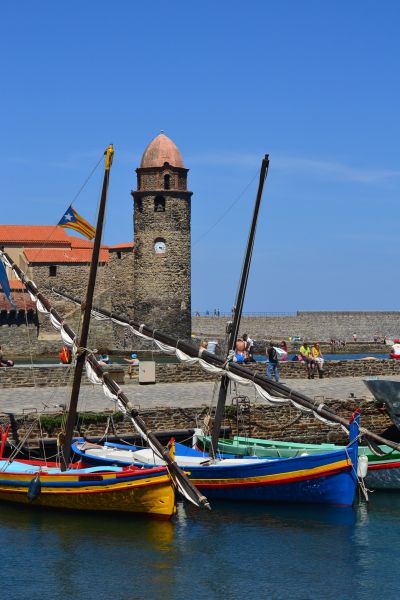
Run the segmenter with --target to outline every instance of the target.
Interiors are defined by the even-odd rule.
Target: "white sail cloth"
[[[121,321],[115,317],[108,317],[93,309],[92,314],[96,320],[110,320],[119,326],[128,327],[133,334],[142,338],[154,341],[160,350],[171,355],[175,354],[180,361],[191,366],[197,364],[205,371],[218,375],[225,375],[231,380],[242,385],[253,385],[258,395],[271,405],[280,405],[290,403],[299,410],[306,412],[312,412],[315,417],[326,424],[332,426],[341,425],[324,418],[318,411],[321,405],[317,409],[307,408],[298,404],[291,398],[274,397],[267,391],[253,381],[244,378],[230,371],[228,362],[225,369],[209,364],[201,358],[201,349],[198,357],[191,357],[179,349],[161,342],[143,333],[144,324],[138,329],[127,323]],[[30,288],[37,290],[37,286],[22,273],[22,278],[18,268],[15,263],[11,263],[0,249],[0,257],[4,264],[13,270],[16,277],[26,285],[31,298],[36,304],[38,311],[45,315],[49,315],[51,323],[56,330],[60,332],[63,342],[74,349],[72,353],[76,354],[76,335],[73,339],[67,334],[61,321],[50,311],[44,306],[35,293],[32,293]],[[117,402],[122,411],[126,413],[126,408],[120,400],[118,396],[103,378],[99,378],[90,364],[86,361],[85,366],[89,381],[94,384],[101,384],[105,395],[112,400]],[[142,436],[140,429],[132,418],[137,429]],[[31,284],[29,288],[26,284]]]
[[[269,405],[281,405],[291,403],[294,407],[303,412],[311,412],[319,420],[330,426],[336,427],[341,425],[339,423],[333,422],[325,418],[314,409],[305,407],[297,403],[291,398],[276,397],[272,395],[258,384],[253,381],[244,378],[234,373],[229,370],[229,362],[226,369],[209,364],[201,358],[201,349],[198,357],[191,357],[179,349],[156,340],[152,337],[144,334],[142,330],[143,326],[137,329],[130,324],[121,321],[115,317],[108,317],[102,314],[97,313],[92,316],[98,319],[97,314],[101,320],[109,319],[117,325],[129,328],[132,333],[139,337],[154,341],[158,348],[164,352],[170,354],[175,354],[180,361],[191,366],[197,364],[204,370],[217,375],[227,375],[229,379],[241,385],[249,385],[254,387],[258,395],[264,399]]]

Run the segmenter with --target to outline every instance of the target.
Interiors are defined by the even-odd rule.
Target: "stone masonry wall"
[[[108,263],[99,265],[94,298],[94,304],[109,311],[113,311],[129,318],[132,314],[134,265],[133,252],[120,251],[122,252],[110,252],[110,258]],[[51,291],[51,287],[69,294],[81,299],[85,298],[90,265],[86,264],[72,265],[57,265],[57,275],[49,278],[49,265],[35,265],[32,269],[32,278],[38,287],[49,299],[54,307],[68,322],[74,331],[78,333],[81,317],[80,308],[68,301],[62,299]],[[124,331],[109,322],[92,319],[89,339],[91,347],[104,348],[111,350],[124,348]],[[46,316],[39,314],[39,346],[41,341],[45,343],[52,341],[60,346],[59,334],[54,330]]]
[[[327,341],[333,338],[351,340],[353,333],[357,334],[359,340],[369,341],[373,339],[373,335],[377,332],[390,338],[395,337],[400,337],[400,311],[384,312],[341,312],[327,311],[325,312],[299,312],[294,316],[287,316],[243,317],[241,321],[241,332],[247,332],[254,339],[288,339],[289,337],[298,336],[312,340]],[[213,337],[224,338],[226,323],[229,319],[225,317],[201,317],[192,317],[192,330],[195,335],[209,338]]]
[[[326,442],[342,444],[346,444],[349,440],[340,428],[325,425],[311,415],[302,413],[293,407],[284,405],[278,408],[262,405],[253,404],[248,412],[243,414],[237,419],[235,411],[229,406],[221,426],[231,428],[233,436],[237,434],[271,439],[313,443],[322,443]],[[150,430],[160,432],[194,428],[203,424],[203,419],[208,413],[208,408],[177,408],[140,409],[140,415]],[[349,419],[356,408],[360,407],[363,426],[379,434],[392,425],[388,415],[369,400],[351,399],[344,402],[333,400],[325,400],[325,404],[342,417]],[[84,414],[76,434],[87,437],[104,436],[107,427],[106,418],[103,423],[86,425]],[[24,415],[16,418],[18,438],[22,440],[34,417]],[[135,433],[131,423],[114,421],[116,434],[121,437]],[[38,426],[32,432],[30,445],[38,445],[37,440],[43,431]],[[59,432],[59,428],[49,434],[44,433],[44,437],[55,437]],[[109,435],[114,435],[113,431],[108,429]],[[3,416],[2,423],[9,417]]]
[[[6,368],[0,368],[0,388],[44,386],[61,386],[67,384],[66,374],[68,367],[61,365],[55,365],[50,367],[30,366]],[[360,377],[400,375],[400,361],[388,360],[367,361],[361,360],[327,361],[324,366],[325,377]],[[184,364],[156,363],[156,383],[171,383],[205,381],[215,381],[215,375],[205,371],[197,366],[188,366]],[[307,372],[304,364],[296,362],[281,363],[279,370],[282,379],[307,378]],[[111,365],[107,370],[116,374],[119,380],[123,372],[126,379],[128,365]],[[251,364],[247,367],[261,375],[265,375],[265,364]],[[318,382],[316,381],[316,393],[318,393]],[[84,378],[83,384],[89,383]]]
[[[135,243],[134,252],[135,264],[134,287],[135,320],[142,322],[166,332],[172,332],[181,339],[190,339],[191,333],[191,246],[190,242],[191,206],[191,192],[187,191],[186,184],[187,170],[170,166],[166,163],[164,167],[144,168],[137,169],[138,183],[138,190],[132,193],[134,200],[134,235]],[[165,252],[155,252],[155,245],[157,241],[165,243]],[[169,175],[169,188],[164,190],[164,175]]]

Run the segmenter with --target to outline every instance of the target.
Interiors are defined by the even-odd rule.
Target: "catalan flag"
[[[71,205],[67,210],[60,221],[59,221],[58,225],[64,228],[70,228],[75,230],[81,234],[85,237],[90,240],[94,238],[96,232],[95,228],[91,226],[88,222],[73,209]]]
[[[10,304],[14,308],[16,308],[11,296],[11,291],[10,286],[5,267],[2,261],[0,259],[0,285],[4,293]]]

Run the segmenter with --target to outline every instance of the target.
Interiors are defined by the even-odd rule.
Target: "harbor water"
[[[1,535],[0,562],[2,566],[4,595],[11,600],[62,600],[72,598],[90,600],[183,600],[187,598],[205,599],[290,600],[397,598],[400,558],[397,545],[400,534],[400,493],[372,493],[368,504],[361,500],[354,508],[334,507],[215,504],[212,511],[200,511],[179,503],[177,517],[173,522],[162,522],[115,515],[85,515],[55,511],[49,512],[4,504],[0,504],[0,527]]]

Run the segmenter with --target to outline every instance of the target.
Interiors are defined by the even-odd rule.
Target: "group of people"
[[[323,378],[324,374],[323,368],[324,360],[320,346],[318,342],[314,342],[311,348],[308,342],[304,342],[302,346],[300,347],[298,356],[298,360],[303,361],[306,365],[307,369],[308,379],[313,379],[315,376],[315,371],[317,368],[319,378]]]
[[[324,374],[323,366],[324,364],[324,358],[318,342],[316,342],[310,347],[309,342],[304,342],[295,355],[292,360],[296,360],[305,363],[307,370],[308,379],[313,379],[315,376],[315,371],[317,370],[319,378],[323,378]],[[286,342],[282,341],[279,345],[274,345],[274,341],[270,341],[266,352],[268,360],[267,367],[267,379],[271,381],[272,375],[277,383],[279,380],[279,362],[283,362],[287,360],[287,355],[288,351]]]
[[[238,363],[244,363],[255,362],[254,355],[254,341],[246,332],[241,337],[236,340],[235,348],[234,361]]]
[[[346,346],[346,340],[344,339],[331,338],[330,340],[331,348],[333,351],[337,348],[345,348]]]

